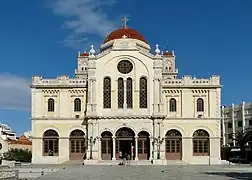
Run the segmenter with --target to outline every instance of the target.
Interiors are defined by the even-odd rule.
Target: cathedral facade
[[[185,76],[177,79],[178,71],[175,65],[175,55],[174,51],[161,52],[157,44],[152,51],[146,39],[139,32],[125,26],[110,33],[107,37],[97,54],[93,45],[88,53],[79,53],[77,59],[77,66],[74,79],[67,76],[59,76],[54,79],[47,79],[40,76],[33,76],[31,85],[32,103],[31,113],[32,117],[32,164],[58,164],[73,160],[83,160],[92,163],[97,163],[110,160],[114,162],[119,159],[119,151],[123,154],[130,154],[131,159],[138,162],[143,161],[150,161],[156,164],[166,164],[172,161],[179,161],[191,164],[220,164],[220,125],[221,85],[219,76],[212,76],[208,79],[196,78]]]

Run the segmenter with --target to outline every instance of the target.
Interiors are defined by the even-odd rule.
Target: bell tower
[[[162,77],[165,79],[176,79],[178,74],[178,70],[175,65],[175,54],[173,50],[172,52],[166,51],[167,52],[163,53],[163,64]]]
[[[75,74],[76,78],[87,79],[88,75],[88,61],[89,53],[83,52],[85,53],[80,53],[79,51],[77,59],[77,69],[75,69]]]

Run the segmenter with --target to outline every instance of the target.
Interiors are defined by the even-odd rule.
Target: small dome
[[[174,53],[170,52],[167,51],[162,54],[165,56],[173,56],[173,54]]]
[[[123,38],[124,34],[128,38],[136,39],[144,42],[148,44],[143,35],[142,35],[137,31],[133,29],[131,29],[127,27],[123,27],[123,28],[112,31],[107,37],[104,42],[104,43],[108,42],[112,40],[119,39]]]
[[[85,52],[80,55],[81,56],[89,56],[89,53]]]

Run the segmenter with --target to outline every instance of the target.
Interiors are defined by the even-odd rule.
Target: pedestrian
[[[119,157],[120,161],[119,165],[123,165],[123,162],[122,151],[119,151]]]
[[[130,165],[130,161],[131,157],[129,153],[127,153],[127,165],[129,166]]]
[[[1,153],[0,154],[0,165],[2,165],[2,161],[3,157]]]
[[[83,164],[81,165],[84,165],[84,162],[86,158],[86,148],[84,148],[83,157]]]
[[[127,153],[124,153],[123,158],[123,165],[127,165],[126,164]]]

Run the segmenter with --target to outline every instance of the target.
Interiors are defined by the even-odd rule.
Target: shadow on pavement
[[[252,172],[239,172],[241,173],[237,172],[206,172],[202,174],[213,175],[220,176],[224,176],[237,179],[238,180],[252,180]]]

